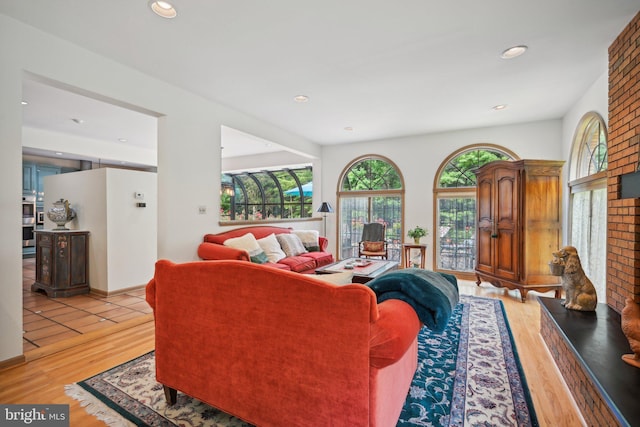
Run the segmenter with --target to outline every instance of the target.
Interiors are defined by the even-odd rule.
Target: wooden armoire
[[[553,258],[552,253],[561,248],[562,241],[561,216],[562,191],[561,176],[563,161],[532,160],[494,161],[476,169],[477,183],[476,277],[478,286],[483,280],[499,287],[519,290],[523,303],[529,290],[542,292],[555,291],[555,297],[559,298],[561,294],[560,278],[550,274],[548,263]]]

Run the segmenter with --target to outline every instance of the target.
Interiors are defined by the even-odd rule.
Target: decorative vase
[[[416,237],[414,238],[414,242],[416,245],[420,244],[420,239],[422,238],[418,237]]]
[[[48,218],[57,225],[56,230],[69,230],[65,226],[66,224],[76,218],[76,213],[70,206],[68,200],[61,199],[58,201],[53,203],[53,207],[48,210],[47,215]]]

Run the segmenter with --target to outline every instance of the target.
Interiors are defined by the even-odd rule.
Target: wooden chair
[[[385,238],[386,230],[386,225],[379,223],[369,223],[364,225],[361,239],[359,243],[359,250],[358,257],[362,257],[366,258],[377,257],[384,259],[388,259],[388,253],[387,242]]]

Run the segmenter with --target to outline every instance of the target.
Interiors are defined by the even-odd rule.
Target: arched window
[[[362,232],[363,224],[371,222],[380,222],[386,224],[386,237],[389,243],[389,260],[400,261],[400,250],[403,233],[402,227],[404,187],[401,175],[397,167],[389,160],[379,156],[368,155],[355,160],[345,168],[341,176],[338,193],[339,259],[358,257],[358,245]]]
[[[462,278],[471,279],[475,267],[476,197],[476,177],[473,170],[487,163],[497,160],[513,160],[518,158],[515,154],[503,148],[490,145],[465,147],[451,154],[441,165],[435,179],[434,188],[434,202],[436,227],[434,252],[435,270],[463,273],[458,275]]]
[[[592,112],[585,115],[581,120],[577,128],[572,147],[569,189],[570,187],[570,243],[577,248],[584,270],[595,286],[598,298],[602,302],[606,301],[606,247],[607,201],[606,176],[608,163],[607,146],[607,134],[605,122],[600,115]]]

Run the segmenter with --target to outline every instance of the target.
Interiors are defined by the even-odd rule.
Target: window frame
[[[342,239],[343,234],[342,225],[342,219],[341,215],[342,211],[343,198],[367,198],[368,209],[367,207],[368,222],[372,220],[372,199],[375,197],[388,197],[399,198],[400,210],[400,230],[398,246],[396,249],[390,247],[390,254],[397,252],[398,256],[398,262],[400,262],[401,249],[402,239],[404,235],[405,211],[405,185],[404,178],[399,167],[391,160],[387,157],[375,154],[365,154],[354,159],[345,166],[339,176],[336,195],[337,204],[336,213],[336,240],[337,258],[340,259],[343,252]],[[378,160],[387,163],[395,172],[399,180],[400,188],[385,189],[379,190],[343,190],[343,183],[347,175],[356,164],[367,160]],[[386,235],[390,235],[390,227],[387,227]],[[389,260],[394,260],[390,255]]]
[[[577,243],[573,241],[574,231],[574,226],[573,222],[574,214],[574,195],[578,193],[590,191],[606,189],[607,185],[608,155],[608,131],[606,123],[602,116],[595,111],[591,111],[582,116],[577,126],[573,139],[570,155],[568,189],[567,239],[574,247]],[[598,137],[600,140],[600,132],[604,137],[603,145],[607,151],[606,153],[607,162],[604,169],[589,174],[589,166],[585,167],[584,155],[586,156],[589,132],[597,124],[599,133]],[[598,294],[598,298],[606,300],[608,286],[605,279],[604,288],[604,295]],[[604,240],[606,241],[608,237],[608,227],[605,223],[604,228],[605,232]],[[606,279],[607,273],[607,263],[605,258],[603,265],[605,269],[604,274]],[[584,259],[583,263],[590,262]],[[600,146],[601,141],[599,140],[598,146]],[[607,209],[607,203],[604,208]],[[589,232],[593,231],[592,227]]]
[[[301,195],[299,200],[294,203],[286,201],[285,190],[278,175],[285,172],[292,178],[296,185],[292,189],[297,187],[302,193],[302,187],[307,181],[303,183],[300,176],[295,172],[304,172],[312,178],[309,182],[313,182],[313,169],[311,164],[298,167],[270,169],[236,172],[222,172],[220,188],[220,208],[218,224],[222,226],[229,225],[245,225],[275,223],[284,223],[321,220],[313,215],[313,197]],[[285,218],[279,217],[273,218],[265,217],[260,219],[252,218],[234,219],[238,206],[244,207],[246,213],[250,207],[258,207],[258,213],[266,212],[268,207],[279,207],[280,212],[284,212],[289,207],[296,207],[302,215],[306,212],[309,216],[300,216]],[[230,198],[229,219],[221,219],[223,202],[222,198],[226,193]],[[246,187],[247,182],[257,187],[259,195],[258,200],[250,200]],[[277,190],[275,197],[280,200],[271,201],[272,197],[268,197],[265,191],[265,186],[270,182]],[[235,203],[235,195],[239,190],[242,195],[243,202]],[[263,182],[264,178],[268,178],[269,182]]]
[[[509,149],[500,145],[485,143],[478,144],[471,144],[460,148],[450,154],[441,162],[434,176],[433,189],[433,221],[432,230],[434,230],[432,250],[433,270],[454,275],[461,280],[477,280],[475,272],[443,269],[438,267],[440,260],[439,256],[440,240],[439,224],[440,220],[439,202],[440,198],[457,198],[461,198],[469,196],[476,198],[476,186],[456,187],[441,187],[440,184],[442,174],[449,163],[455,158],[468,152],[480,150],[497,151],[512,158],[510,159],[514,161],[521,159],[516,153]],[[477,211],[473,226],[477,228]]]

